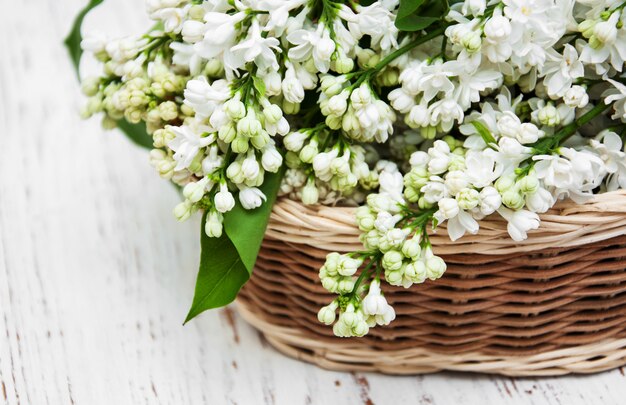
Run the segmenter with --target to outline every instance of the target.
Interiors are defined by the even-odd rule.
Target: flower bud
[[[456,199],[460,208],[464,210],[470,210],[474,208],[479,204],[480,200],[479,193],[476,189],[465,188],[458,192]]]
[[[387,271],[392,272],[398,270],[402,267],[403,259],[403,255],[399,252],[394,250],[390,250],[384,254],[382,261],[382,267]]]
[[[177,205],[174,209],[173,213],[176,219],[181,222],[186,220],[190,217],[194,210],[194,206],[192,202],[188,200],[185,200]]]
[[[491,41],[495,43],[506,40],[510,36],[512,29],[509,19],[501,15],[495,15],[490,18],[486,22],[483,30],[486,38]]]
[[[234,140],[237,135],[237,132],[235,128],[232,123],[228,123],[222,126],[221,126],[218,132],[218,135],[219,139],[226,143],[230,143]]]
[[[339,293],[348,293],[352,292],[354,288],[355,282],[351,277],[343,277],[339,280],[338,284],[337,289]]]
[[[536,176],[532,175],[527,175],[518,181],[517,185],[521,193],[526,194],[532,194],[536,192],[539,187],[539,182]]]
[[[348,73],[352,71],[354,67],[354,62],[351,58],[345,57],[341,57],[336,60],[334,64],[334,69],[337,73],[342,74]]]
[[[304,204],[308,205],[312,205],[317,203],[319,198],[319,192],[313,180],[309,180],[306,185],[302,190],[302,194],[301,199]]]
[[[323,288],[330,292],[334,293],[338,292],[339,283],[338,283],[337,279],[331,277],[327,277],[322,279],[321,280],[321,281]]]
[[[295,131],[297,132],[292,132],[286,135],[283,140],[285,146],[288,151],[298,152],[302,149],[304,141],[307,139],[307,135],[304,133]]]
[[[318,142],[314,137],[307,145],[302,148],[299,154],[300,159],[305,163],[312,163],[314,159],[319,153],[318,148]]]
[[[222,224],[223,218],[221,214],[212,210],[208,215],[206,220],[204,229],[207,236],[219,238],[222,234],[223,228]]]
[[[401,271],[397,270],[395,271],[386,271],[385,274],[385,280],[391,285],[397,286],[402,284],[403,275]]]
[[[270,138],[269,134],[265,131],[260,131],[257,135],[252,137],[251,140],[250,140],[254,148],[260,150],[266,147],[270,140]]]
[[[200,201],[204,195],[206,191],[206,187],[209,182],[209,177],[205,177],[200,180],[196,182],[189,183],[184,187],[183,192],[184,197],[190,201],[194,203]]]
[[[266,86],[266,96],[275,96],[280,94],[282,90],[282,79],[281,75],[277,72],[269,72],[264,76],[263,80]]]
[[[437,128],[433,126],[432,126],[421,127],[420,132],[421,136],[425,139],[430,140],[435,139],[437,135]]]
[[[552,194],[548,190],[539,187],[535,192],[526,196],[526,205],[529,210],[536,213],[544,213],[548,211],[554,204],[555,200]]]
[[[341,129],[343,121],[343,117],[342,116],[332,115],[328,115],[325,120],[326,125],[331,129],[337,130]]]
[[[569,89],[566,92],[563,98],[564,103],[568,106],[574,108],[583,108],[587,105],[589,101],[589,97],[584,87],[578,85],[574,85]]]
[[[402,246],[402,252],[404,255],[406,257],[413,260],[417,259],[420,255],[421,251],[420,242],[417,238],[413,238],[405,241]]]
[[[462,10],[464,14],[470,14],[476,16],[481,16],[484,12],[486,8],[486,0],[468,0],[464,2]]]
[[[517,210],[521,209],[524,205],[525,201],[521,194],[513,188],[506,190],[502,195],[502,204],[512,209]]]
[[[235,201],[232,195],[228,189],[225,183],[220,184],[220,191],[215,195],[214,200],[214,204],[216,209],[221,213],[230,212],[228,211],[232,210],[235,204]]]
[[[244,180],[240,162],[236,160],[229,165],[226,171],[227,176],[233,183],[238,184],[243,183]]]
[[[233,152],[240,154],[246,153],[247,152],[249,147],[247,138],[243,136],[237,135],[232,142],[231,145]]]
[[[439,212],[441,216],[445,219],[449,219],[453,218],[457,216],[459,212],[459,207],[457,201],[453,198],[442,198],[438,203]]]
[[[495,188],[498,192],[503,193],[509,189],[514,187],[515,185],[515,175],[508,175],[500,177],[496,180],[495,184]]]
[[[100,78],[96,76],[91,76],[93,77],[88,77],[82,80],[81,85],[81,89],[84,95],[89,97],[93,96],[97,94],[100,86]]]
[[[339,116],[344,114],[347,108],[347,100],[349,93],[346,91],[342,91],[341,93],[331,97],[328,101],[327,107],[331,114]]]
[[[445,261],[441,257],[433,255],[425,261],[427,278],[431,280],[435,280],[441,277],[444,273],[447,267]]]
[[[246,108],[244,104],[239,99],[239,97],[236,97],[229,100],[224,103],[224,110],[228,116],[232,120],[238,120],[244,118],[246,114]]]
[[[336,311],[338,307],[338,302],[335,300],[328,305],[321,308],[318,313],[318,320],[322,323],[326,325],[330,325],[335,322],[336,316]]]
[[[224,69],[222,62],[217,58],[210,58],[206,63],[203,71],[208,77],[215,78],[219,78],[222,76]]]
[[[451,195],[455,195],[470,185],[469,184],[466,173],[460,170],[454,170],[456,171],[451,171],[446,174],[444,183],[446,186],[448,191]]]
[[[163,121],[170,121],[175,120],[178,116],[178,109],[177,104],[172,101],[167,101],[160,104],[159,105],[158,109],[160,117]]]
[[[320,82],[320,86],[321,90],[326,96],[331,97],[341,92],[343,83],[334,76],[330,75],[326,75],[321,78]]]
[[[582,34],[584,38],[590,38],[594,33],[594,29],[597,22],[597,21],[590,19],[586,20],[584,20],[578,24],[578,29]]]
[[[411,108],[407,117],[406,116],[406,121],[407,125],[412,128],[425,127],[429,126],[431,117],[426,105],[418,104]]]
[[[476,52],[480,50],[482,43],[481,37],[480,33],[476,32],[477,31],[472,31],[464,36],[461,43],[466,50],[470,53]]]
[[[493,187],[489,186],[484,188],[483,188],[479,194],[480,202],[480,210],[483,215],[489,215],[496,211],[500,207],[501,203],[501,197],[499,192]]]
[[[517,134],[517,140],[522,144],[531,144],[535,142],[545,134],[534,124],[530,123],[524,123],[520,125],[519,130]]]
[[[263,168],[267,171],[272,173],[276,173],[280,168],[283,162],[282,156],[273,145],[270,147],[266,147],[263,152],[262,157],[262,161],[261,161]]]
[[[370,210],[368,206],[362,206],[356,209],[356,220],[360,230],[364,232],[368,232],[374,228],[375,220],[376,219]]]
[[[195,20],[188,20],[183,23],[181,32],[183,37],[183,40],[188,43],[193,43],[201,41],[203,37],[205,30],[205,25],[203,22]]]
[[[347,256],[341,256],[338,264],[337,271],[341,276],[353,276],[356,272],[362,263],[362,260],[353,259]]]
[[[278,105],[273,104],[269,104],[268,106],[264,108],[263,112],[264,116],[269,123],[277,123],[283,116],[283,115],[282,111]]]
[[[537,118],[539,122],[543,125],[554,127],[560,125],[560,115],[555,107],[552,103],[548,103],[542,108],[537,111]]]
[[[242,174],[246,180],[253,180],[259,175],[260,171],[260,166],[253,151],[249,151],[247,157],[243,161],[241,165]]]
[[[266,199],[266,197],[261,190],[255,187],[245,187],[240,190],[238,197],[243,208],[249,210],[254,209],[261,206]]]

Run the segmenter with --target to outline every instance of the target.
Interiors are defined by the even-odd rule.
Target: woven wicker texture
[[[482,220],[480,233],[451,243],[443,226],[430,236],[435,252],[446,259],[448,270],[441,279],[406,289],[384,285],[386,297],[396,310],[397,318],[390,326],[373,328],[365,338],[340,339],[332,336],[332,329],[319,323],[316,318],[317,310],[334,298],[320,286],[317,273],[329,251],[346,252],[362,248],[351,208],[308,206],[282,199],[275,206],[253,277],[243,290],[239,300],[242,314],[265,334],[269,342],[287,354],[336,370],[365,370],[404,374],[430,372],[447,369],[521,375],[538,375],[592,372],[613,368],[626,363],[626,191],[602,194],[583,206],[565,202],[543,216],[540,229],[530,233],[527,242],[515,243],[508,237],[505,220],[495,216]]]

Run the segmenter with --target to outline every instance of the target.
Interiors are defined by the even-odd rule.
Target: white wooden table
[[[403,377],[328,372],[278,354],[230,309],[208,312],[184,327],[182,323],[191,299],[199,252],[198,219],[178,225],[170,213],[178,198],[174,189],[156,175],[147,162],[146,152],[134,147],[118,132],[104,133],[96,120],[82,122],[77,111],[83,100],[61,42],[75,14],[86,0],[0,0],[0,263],[0,403],[14,405],[263,404],[497,404],[626,404],[626,378],[621,370],[591,376],[536,379],[519,379],[446,373],[425,376]],[[87,29],[98,28],[115,34],[137,32],[144,28],[143,1],[110,0],[87,19]]]

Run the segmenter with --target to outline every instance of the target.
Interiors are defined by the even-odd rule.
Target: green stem
[[[554,147],[558,147],[573,135],[578,129],[586,124],[609,108],[611,104],[605,104],[604,101],[600,101],[595,107],[580,117],[570,124],[564,127],[554,135],[554,137],[556,144]]]
[[[422,212],[416,212],[412,210],[407,208],[406,211],[412,218],[407,226],[412,229],[419,227],[422,227],[430,221],[432,217],[437,210],[437,207],[433,207]]]
[[[383,58],[376,66],[360,73],[362,74],[355,83],[349,88],[355,88],[361,85],[364,81],[368,80],[373,76],[377,74],[394,60],[418,46],[427,42],[432,39],[444,34],[447,24],[427,34],[417,38]]]
[[[369,75],[373,75],[379,72],[387,65],[394,60],[408,52],[414,48],[426,42],[439,36],[444,34],[446,29],[448,25],[446,24],[441,27],[432,31],[425,35],[421,36],[417,38],[400,48],[388,55],[380,61],[377,65],[367,72]]]
[[[371,274],[370,269],[380,261],[380,252],[372,253],[370,261],[360,274],[356,281],[352,291],[350,294],[350,300],[352,301],[356,295],[359,288],[364,279]]]
[[[551,153],[557,149],[568,139],[577,132],[579,128],[585,125],[608,109],[611,105],[600,101],[595,107],[571,123],[560,130],[551,137],[541,139],[532,146],[534,154],[524,161],[520,166],[526,164],[525,166],[517,169],[518,178],[525,177],[532,169],[535,162],[532,158],[533,156]]]

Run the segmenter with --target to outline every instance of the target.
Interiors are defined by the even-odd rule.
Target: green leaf
[[[471,122],[471,123],[477,131],[482,138],[485,143],[486,144],[491,147],[493,147],[493,145],[497,145],[497,143],[495,139],[488,129],[484,124],[479,121],[476,120]]]
[[[251,78],[253,78],[253,84],[260,98],[264,97],[264,96],[266,92],[266,87],[264,81],[259,77],[255,75]]]
[[[401,19],[408,16],[412,14],[423,4],[425,0],[401,0],[398,9],[396,18]]]
[[[238,200],[234,209],[224,215],[224,227],[225,231],[220,238],[211,238],[206,235],[203,228],[206,221],[207,213],[203,215],[201,234],[201,259],[192,306],[186,318],[185,323],[192,319],[203,311],[227,305],[235,299],[240,289],[248,280],[252,273],[265,232],[271,211],[275,201],[283,174],[283,169],[277,173],[266,175],[264,183],[260,188],[267,197],[267,201],[259,208],[252,210],[245,210]]]
[[[92,9],[101,4],[105,0],[90,0],[88,4],[81,10],[75,19],[71,31],[65,39],[64,43],[68,51],[77,75],[80,81],[79,69],[80,62],[83,52],[80,45],[82,40],[81,28],[85,17]],[[148,134],[144,123],[132,124],[124,119],[119,119],[117,123],[118,128],[123,131],[128,138],[137,145],[149,149],[153,148],[152,137]]]
[[[117,123],[118,128],[124,132],[131,141],[135,143],[135,144],[144,148],[151,149],[153,148],[153,140],[151,136],[147,133],[145,123],[141,122],[136,124],[132,124],[124,119],[119,119]]]
[[[249,273],[251,274],[263,240],[273,205],[276,199],[282,177],[284,171],[282,169],[277,173],[266,173],[263,185],[260,188],[267,198],[267,201],[259,207],[253,210],[247,210],[243,208],[238,200],[233,210],[224,215],[224,226],[226,233],[232,242],[238,252],[241,259]]]
[[[372,4],[378,0],[363,0],[358,3],[362,6],[365,7],[366,7]]]
[[[76,17],[69,35],[65,38],[64,43],[67,48],[76,71],[77,75],[79,74],[79,64],[83,52],[80,44],[82,40],[81,27],[85,16],[94,8],[103,2],[105,0],[91,0],[79,13]]]
[[[397,19],[395,23],[396,27],[400,30],[409,32],[418,31],[422,30],[426,28],[439,20],[438,18],[432,17],[423,17],[415,15],[410,15],[401,19]]]
[[[226,234],[222,234],[220,238],[209,238],[204,231],[204,226],[208,212],[205,212],[202,219],[201,228],[201,256],[198,276],[197,277],[193,301],[184,323],[186,323],[204,311],[210,309],[224,306],[232,302],[241,288],[248,280],[250,276],[235,247]]]
[[[449,9],[449,5],[447,0],[401,0],[396,19],[395,24],[398,29],[402,31],[417,31],[422,30],[445,17]]]

